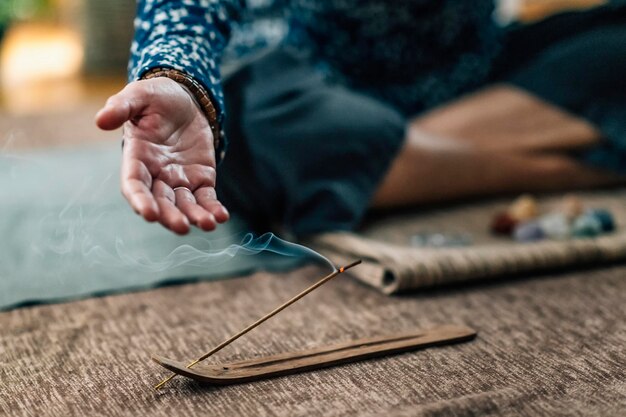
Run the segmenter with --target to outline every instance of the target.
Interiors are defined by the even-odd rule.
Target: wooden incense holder
[[[472,340],[476,335],[475,331],[467,327],[455,325],[444,325],[424,331],[418,331],[381,337],[366,338],[303,351],[291,352],[243,361],[223,364],[198,364],[191,368],[185,363],[157,356],[151,357],[155,362],[175,373],[201,382],[218,385],[227,385],[254,381],[272,377],[298,373],[351,362],[435,346],[457,343]]]

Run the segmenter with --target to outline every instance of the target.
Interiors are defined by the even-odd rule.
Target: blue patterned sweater
[[[170,67],[186,72],[203,84],[212,97],[219,114],[218,120],[223,126],[224,108],[220,76],[220,64],[223,58],[245,54],[261,46],[280,42],[308,52],[313,63],[326,74],[353,88],[382,99],[407,114],[416,113],[448,100],[484,82],[499,47],[499,30],[491,19],[493,0],[190,0],[139,0],[129,73],[132,81],[153,67]]]

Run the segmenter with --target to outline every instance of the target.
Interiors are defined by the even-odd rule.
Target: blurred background
[[[108,96],[122,88],[126,81],[126,68],[133,29],[132,25],[136,0],[0,0],[0,142],[4,151],[44,146],[73,145],[118,138],[119,133],[98,131],[93,124],[93,116]]]
[[[132,26],[136,4],[136,0],[0,0],[0,145],[4,151],[42,146],[75,145],[101,140],[119,139],[119,132],[99,132],[93,125],[93,115],[106,98],[123,87],[126,81],[126,68],[133,31]],[[533,21],[562,9],[572,9],[602,4],[605,0],[496,0],[496,11],[494,18],[503,25],[515,20]]]

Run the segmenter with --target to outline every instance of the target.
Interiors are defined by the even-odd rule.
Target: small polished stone
[[[509,212],[502,212],[495,215],[492,220],[491,225],[491,231],[495,234],[510,236],[518,222],[510,216]]]
[[[601,223],[602,231],[607,233],[615,230],[615,221],[613,216],[611,212],[605,209],[591,209],[586,212],[585,215],[591,216],[595,218]]]
[[[468,246],[472,244],[472,239],[470,235],[461,233],[456,234],[454,233],[418,233],[410,237],[410,242],[412,246],[417,247],[457,247]]]
[[[584,209],[584,205],[581,199],[574,195],[568,195],[563,198],[561,206],[561,210],[564,215],[571,221],[583,214]]]
[[[572,230],[570,222],[565,214],[561,213],[552,213],[541,217],[538,221],[539,224],[546,236],[552,239],[561,240],[567,239],[571,236]]]
[[[538,205],[536,199],[529,195],[522,195],[515,200],[509,207],[507,211],[510,216],[515,220],[519,222],[531,220],[535,218],[539,215],[539,210]]]
[[[595,237],[602,234],[602,223],[594,216],[586,213],[580,216],[575,220],[573,225],[572,232],[573,236],[578,237]]]
[[[523,242],[531,242],[541,240],[545,238],[546,236],[541,226],[538,222],[532,221],[531,222],[521,223],[514,229],[513,236],[516,241]]]

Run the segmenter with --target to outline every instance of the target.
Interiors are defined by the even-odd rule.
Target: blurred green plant
[[[28,20],[42,16],[44,16],[51,12],[52,8],[52,0],[0,0],[0,27],[7,27],[13,20]]]

